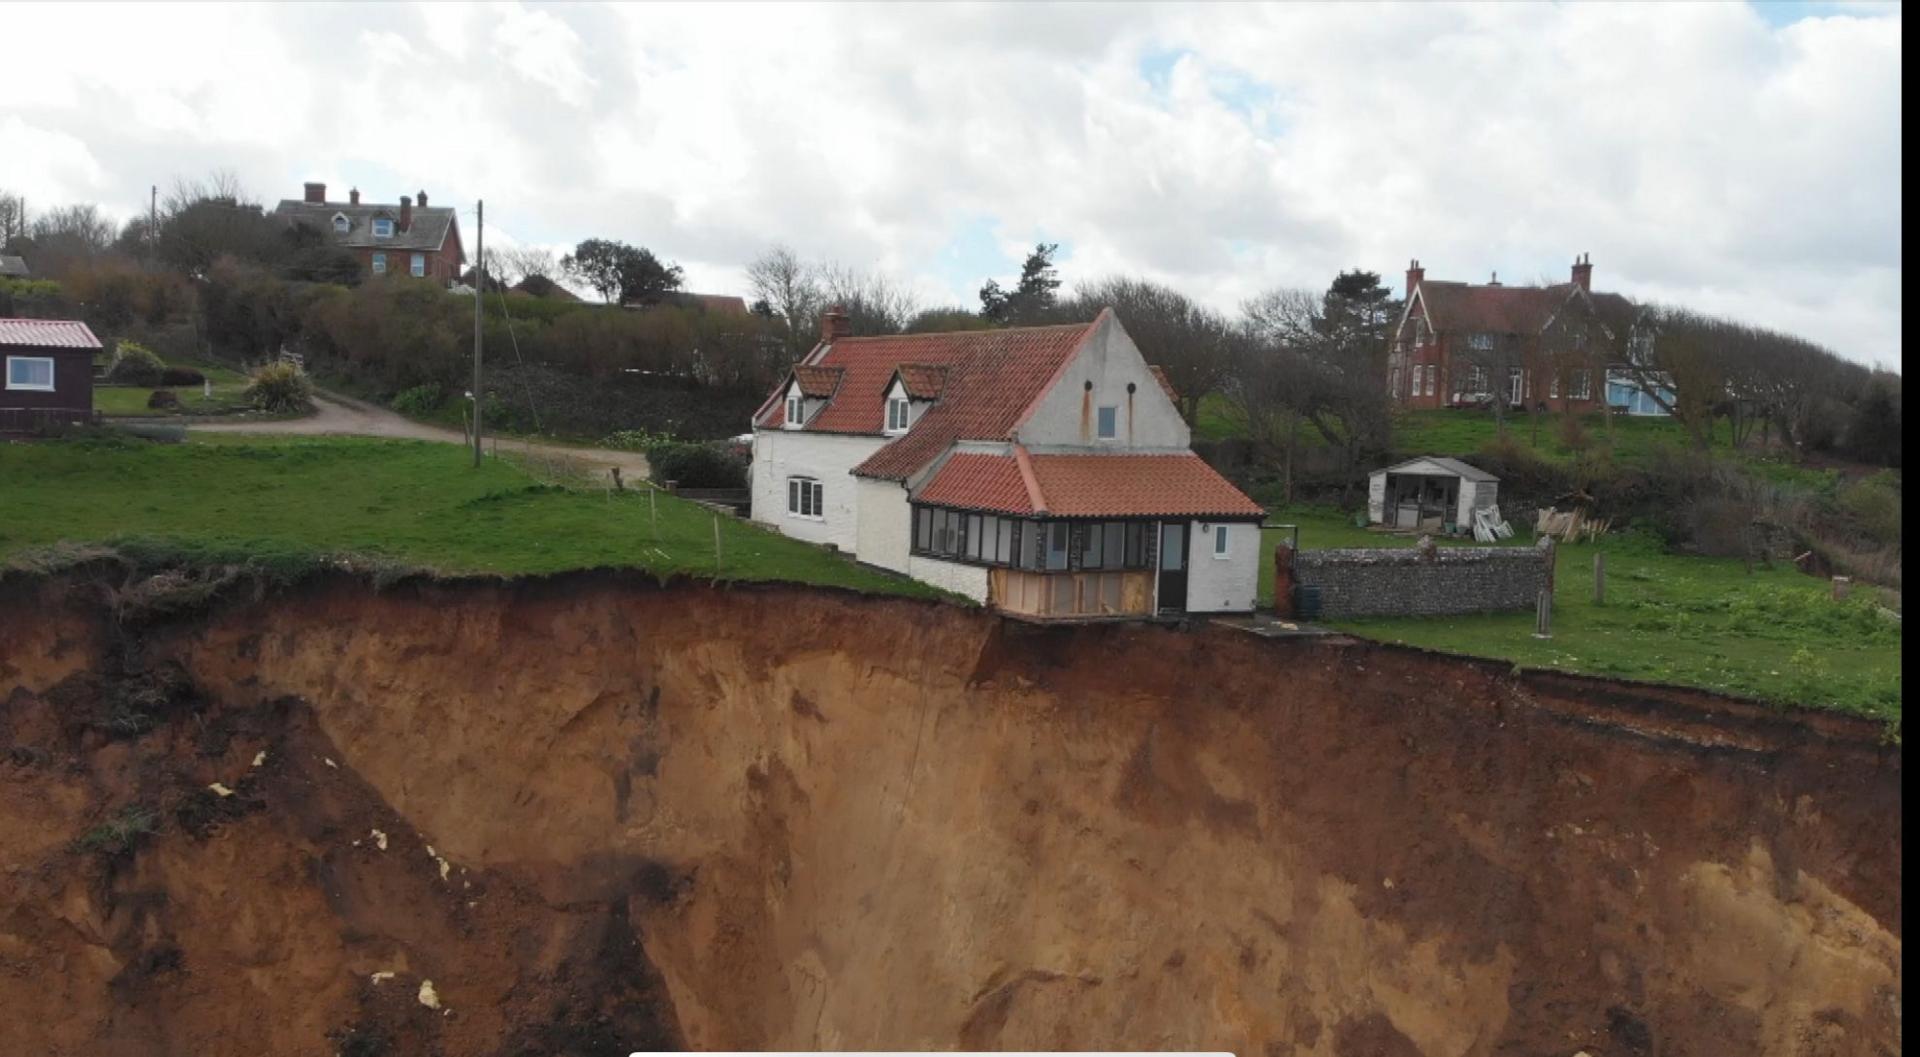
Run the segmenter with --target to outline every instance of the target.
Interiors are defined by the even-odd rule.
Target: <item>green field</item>
[[[307,567],[320,558],[349,555],[452,573],[538,573],[606,566],[742,580],[780,580],[922,597],[939,597],[941,592],[662,494],[649,499],[643,490],[614,493],[544,466],[523,465],[504,455],[475,470],[461,447],[424,442],[349,438],[265,438],[228,435],[172,445],[101,439],[0,446],[0,561],[33,547],[61,542],[95,542],[291,568]],[[715,556],[714,525],[720,529],[720,554]]]
[[[1691,557],[1667,553],[1658,542],[1638,534],[1620,534],[1558,548],[1552,639],[1535,639],[1532,612],[1441,618],[1368,619],[1339,622],[1337,627],[1366,637],[1507,660],[1526,666],[1696,686],[1774,701],[1862,713],[1897,722],[1901,710],[1899,624],[1877,611],[1877,591],[1862,586],[1847,602],[1833,602],[1829,585],[1782,563],[1748,573],[1740,560]],[[1299,523],[1301,547],[1413,546],[1414,538],[1354,528],[1350,515],[1319,507],[1276,511],[1269,521]],[[1263,549],[1260,603],[1272,604],[1272,548],[1284,534],[1269,530]],[[1607,592],[1604,606],[1592,599],[1594,554],[1606,553]],[[1516,525],[1515,545],[1532,546],[1529,529]]]
[[[551,463],[523,464],[503,455],[475,471],[456,446],[396,440],[222,436],[169,446],[109,437],[0,447],[0,561],[64,540],[301,570],[321,559],[348,556],[445,572],[542,573],[593,567],[630,567],[727,579],[791,581],[918,597],[940,597],[936,590],[661,494],[654,509],[644,492],[611,493]],[[1863,587],[1845,604],[1830,600],[1827,585],[1784,566],[1747,573],[1739,561],[1676,556],[1638,534],[1560,548],[1553,639],[1534,639],[1531,613],[1342,622],[1338,627],[1356,634],[1548,668],[1699,686],[1768,700],[1848,710],[1897,722],[1900,714],[1899,626],[1876,609],[1876,591]],[[1271,520],[1298,522],[1302,547],[1413,545],[1413,539],[1354,527],[1351,515],[1323,507],[1276,511]],[[1591,602],[1591,561],[1598,550],[1607,553],[1609,588],[1605,606]],[[1270,531],[1263,552],[1261,602],[1271,603],[1271,546],[1280,536]],[[718,560],[712,539],[716,523],[722,535]]]
[[[104,417],[158,417],[224,415],[250,410],[251,405],[244,395],[248,380],[245,375],[228,367],[203,362],[178,364],[200,370],[212,385],[212,398],[207,397],[202,386],[152,387],[97,385],[94,391],[94,406]],[[148,400],[156,388],[171,388],[180,399],[181,407],[173,409],[148,408]]]

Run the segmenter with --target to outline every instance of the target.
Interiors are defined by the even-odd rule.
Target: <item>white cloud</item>
[[[502,235],[554,246],[597,234],[645,244],[686,267],[691,284],[738,291],[743,262],[770,243],[912,278],[928,298],[966,303],[989,273],[1006,279],[1036,239],[1062,242],[1068,281],[1120,270],[1162,278],[1224,308],[1268,285],[1322,286],[1340,267],[1369,266],[1396,281],[1407,257],[1420,256],[1433,277],[1560,278],[1575,253],[1592,253],[1598,286],[1789,327],[1859,359],[1899,362],[1900,13],[1896,6],[1824,7],[1818,17],[1778,26],[1743,5],[813,6],[469,7],[437,5],[207,8],[16,7],[9,25],[38,39],[88,39],[98,62],[26,53],[0,129],[33,129],[32,161],[0,143],[0,183],[131,212],[150,183],[228,166],[264,198],[295,193],[302,178],[354,183],[378,199],[431,187],[438,203],[483,198]]]

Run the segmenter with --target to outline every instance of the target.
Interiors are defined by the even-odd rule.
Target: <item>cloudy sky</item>
[[[1066,280],[1124,272],[1160,278],[1224,309],[1270,285],[1321,287],[1342,267],[1366,266],[1398,283],[1410,256],[1437,278],[1560,281],[1576,253],[1592,254],[1596,287],[1731,315],[1804,334],[1860,361],[1900,364],[1900,9],[1876,4],[1603,4],[1443,6],[768,6],[8,5],[7,91],[0,98],[0,187],[26,194],[31,207],[90,200],[121,216],[145,208],[148,186],[225,168],[262,201],[297,196],[305,179],[386,201],[426,188],[437,205],[486,199],[490,238],[564,247],[588,235],[627,239],[684,265],[691,289],[745,293],[741,266],[771,243],[910,281],[926,302],[972,303],[984,277],[1010,277],[1034,241],[1059,242]]]

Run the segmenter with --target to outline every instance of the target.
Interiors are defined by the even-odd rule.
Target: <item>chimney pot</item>
[[[839,338],[850,336],[851,327],[850,319],[843,306],[836,304],[826,309],[821,318],[821,342],[830,343]]]
[[[412,200],[410,196],[401,196],[400,201],[400,214],[398,222],[398,229],[403,232],[410,230],[412,216]]]
[[[351,188],[349,194],[349,204],[358,205],[360,200],[360,192],[355,188]]]
[[[1591,292],[1591,282],[1592,266],[1590,260],[1590,254],[1582,253],[1576,260],[1571,270],[1572,282],[1587,292]]]
[[[1497,286],[1501,285],[1497,277],[1497,270],[1491,273],[1490,281],[1488,285],[1493,286]]]
[[[428,207],[428,195],[426,191],[420,190],[417,195],[417,205],[423,209]]]
[[[1424,278],[1424,270],[1420,265],[1419,259],[1410,259],[1406,275],[1406,297],[1409,298]]]
[[[306,182],[304,186],[304,201],[308,203],[326,203],[326,185],[322,182]]]

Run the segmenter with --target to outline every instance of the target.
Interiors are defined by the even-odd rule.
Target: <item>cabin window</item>
[[[908,429],[910,418],[910,402],[904,398],[894,398],[888,400],[886,431],[891,432],[903,432]]]
[[[387,270],[387,255],[382,252],[376,252],[371,255],[371,269],[374,274],[385,274]]]
[[[1230,558],[1229,532],[1229,525],[1214,525],[1213,530],[1213,558],[1218,559],[1225,559]]]
[[[786,403],[785,419],[787,426],[796,428],[804,424],[804,398],[796,393],[788,396]]]
[[[1097,410],[1097,435],[1099,439],[1115,439],[1117,435],[1117,418],[1118,410],[1117,406],[1100,406]]]
[[[426,273],[426,258],[424,254],[415,253],[411,255],[410,266],[410,274],[414,277],[424,277]]]
[[[788,507],[790,516],[814,519],[824,519],[824,499],[822,483],[814,479],[803,477],[788,477]]]
[[[387,218],[377,218],[372,223],[372,233],[377,238],[391,238],[394,230],[394,221]]]
[[[6,386],[7,390],[50,391],[55,390],[54,373],[54,360],[50,357],[36,357],[8,356],[6,362]]]

